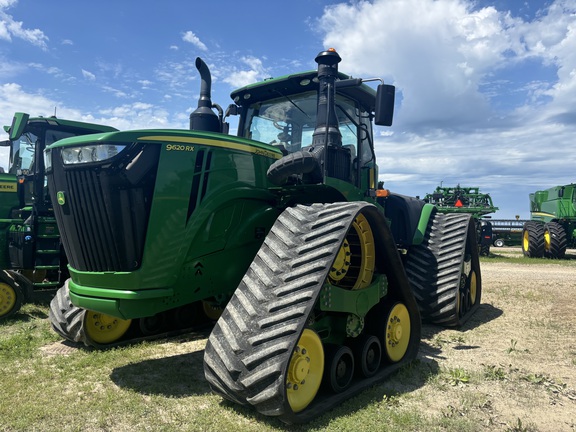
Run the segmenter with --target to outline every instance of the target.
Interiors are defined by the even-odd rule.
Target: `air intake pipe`
[[[208,67],[204,61],[199,57],[197,57],[195,64],[200,74],[201,82],[200,92],[197,109],[190,114],[190,130],[213,132],[222,132],[222,122],[212,109],[213,107],[218,108],[217,105],[212,104],[211,97],[211,75]]]

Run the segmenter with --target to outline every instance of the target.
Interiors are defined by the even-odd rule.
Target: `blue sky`
[[[15,110],[27,113],[108,124],[121,129],[148,128],[187,128],[189,113],[196,107],[200,81],[193,62],[198,55],[206,61],[213,75],[213,100],[225,108],[230,102],[229,93],[236,88],[264,78],[315,68],[314,56],[327,47],[335,47],[343,58],[340,70],[357,77],[381,77],[398,88],[394,127],[377,129],[376,149],[381,179],[394,192],[415,196],[432,192],[437,185],[477,186],[490,195],[500,209],[493,218],[529,218],[529,192],[575,181],[576,117],[576,0],[537,1],[443,0],[380,0],[343,2],[319,0],[194,2],[187,0],[92,1],[0,0],[0,125],[9,124]],[[5,165],[5,157],[0,153],[0,165]]]

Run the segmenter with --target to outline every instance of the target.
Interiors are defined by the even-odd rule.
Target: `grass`
[[[497,385],[517,394],[522,391],[522,402],[539,403],[542,395],[561,399],[567,404],[576,399],[576,392],[553,377],[511,365],[518,359],[529,358],[521,340],[507,338],[510,342],[502,364],[483,364],[488,358],[444,366],[441,359],[453,350],[475,348],[477,336],[469,331],[425,328],[429,336],[420,346],[431,355],[423,355],[381,384],[372,387],[306,425],[287,426],[276,419],[263,417],[249,408],[233,404],[213,394],[204,378],[202,361],[205,340],[185,335],[163,341],[150,342],[102,351],[79,348],[67,348],[51,329],[47,319],[48,306],[44,304],[27,304],[12,320],[0,323],[0,372],[2,387],[0,402],[0,431],[247,431],[418,431],[469,432],[498,430],[530,432],[537,429],[519,412],[503,423],[494,406],[501,402],[492,390]],[[557,324],[534,322],[535,326],[547,328]],[[490,391],[478,390],[484,384],[489,384]],[[521,301],[529,300],[523,295]]]
[[[571,249],[566,255],[566,259],[535,258],[524,257],[520,247],[514,248],[507,248],[503,249],[491,247],[489,256],[480,256],[480,262],[501,262],[525,265],[532,265],[555,264],[568,267],[576,267],[576,256]]]
[[[425,415],[405,402],[412,398],[411,393],[424,385],[429,377],[439,373],[447,380],[464,383],[466,374],[457,370],[439,372],[426,363],[415,361],[395,375],[390,384],[377,385],[306,425],[288,426],[273,418],[265,418],[248,408],[232,404],[213,394],[203,376],[203,342],[183,338],[147,343],[101,351],[80,348],[68,349],[56,356],[49,348],[64,347],[48,323],[46,306],[26,305],[14,319],[0,323],[0,364],[2,380],[2,396],[0,400],[0,431],[105,431],[109,430],[176,431],[311,431],[415,430],[474,431],[474,421],[457,416],[445,417],[439,412]]]

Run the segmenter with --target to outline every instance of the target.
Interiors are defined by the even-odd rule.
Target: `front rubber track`
[[[406,272],[420,309],[422,321],[444,326],[460,326],[474,313],[480,302],[481,280],[477,245],[473,223],[470,214],[444,214],[437,212],[430,219],[423,241],[420,245],[411,248],[405,264]],[[461,309],[458,299],[460,294],[460,286],[462,274],[462,264],[466,254],[471,255],[472,269],[476,272],[477,280],[477,302],[468,310]]]
[[[204,359],[205,376],[213,390],[223,397],[239,404],[250,405],[264,415],[277,416],[286,423],[299,423],[309,421],[393,372],[406,362],[400,362],[384,369],[371,378],[359,381],[340,394],[317,394],[313,402],[301,412],[294,414],[286,398],[286,374],[291,356],[312,312],[321,288],[345,236],[355,217],[368,203],[333,203],[288,208],[280,215],[209,337],[205,350]]]
[[[83,326],[84,318],[86,310],[77,307],[72,304],[70,297],[68,285],[68,279],[61,288],[57,290],[56,294],[50,303],[49,316],[49,320],[54,331],[66,340],[77,343],[82,343],[89,345],[88,339],[86,337]]]
[[[133,320],[133,324],[126,334],[117,341],[105,344],[99,344],[90,339],[86,333],[85,324],[85,318],[86,310],[73,305],[70,298],[68,283],[68,279],[65,283],[56,293],[50,304],[49,315],[49,320],[53,330],[63,338],[76,344],[98,349],[106,349],[123,346],[131,345],[145,341],[150,341],[168,338],[186,333],[198,333],[198,337],[206,337],[210,328],[212,327],[212,322],[203,322],[196,325],[173,329],[144,337],[137,329],[137,320]]]

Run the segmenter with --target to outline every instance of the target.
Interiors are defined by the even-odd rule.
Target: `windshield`
[[[246,120],[241,136],[283,148],[290,154],[312,144],[312,136],[316,126],[317,96],[315,91],[301,94],[281,97],[263,102],[255,103],[248,108]],[[371,137],[370,119],[368,113],[359,109],[353,100],[337,94],[336,99],[336,113],[342,138],[342,145],[350,147],[353,157],[359,154],[358,149],[362,149],[361,160],[365,162],[372,159],[372,152],[370,147]]]
[[[11,159],[10,160],[9,173],[20,175],[27,175],[32,173],[34,168],[34,160],[36,144],[39,138],[33,133],[28,131],[23,133],[19,139],[12,141]],[[77,134],[60,130],[50,129],[45,130],[44,147],[49,145],[61,139],[76,136]]]

